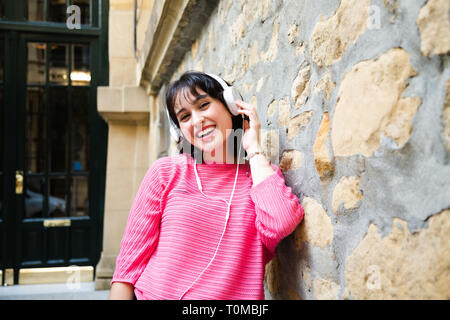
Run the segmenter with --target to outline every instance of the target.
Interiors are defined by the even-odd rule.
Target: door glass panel
[[[45,21],[45,0],[28,0],[27,7],[27,20],[32,21]]]
[[[43,177],[33,177],[25,176],[24,187],[25,209],[25,218],[39,218],[43,217],[44,207],[44,202],[45,186]]]
[[[66,0],[48,0],[48,6],[49,4],[48,11],[48,21],[55,22],[63,22],[65,23],[67,19],[66,16],[66,12],[67,8],[66,4]]]
[[[91,78],[89,60],[89,45],[78,44],[72,46],[73,50],[72,56],[73,58],[72,70],[71,75],[72,85],[76,86],[81,85],[89,85]]]
[[[27,173],[41,173],[45,172],[45,152],[46,148],[45,144],[46,138],[45,93],[44,88],[40,87],[28,87],[26,101],[26,128],[25,157],[25,169]]]
[[[0,80],[1,84],[3,82],[4,58],[4,39],[2,38],[0,38]]]
[[[50,44],[50,48],[51,52],[50,55],[50,62],[49,71],[50,75],[49,78],[50,82],[66,85],[68,84],[68,44]]]
[[[66,182],[66,177],[60,177],[54,178],[49,179],[49,200],[48,204],[49,212],[48,217],[61,217],[66,216],[66,193],[67,187]]]
[[[80,12],[81,18],[80,16],[81,23],[86,25],[90,24],[90,0],[73,0],[70,2],[74,5],[76,5],[80,8]]]
[[[48,155],[49,167],[51,172],[67,172],[68,148],[68,115],[67,92],[67,87],[52,87],[50,93],[50,105],[48,118],[49,124],[49,150]]]
[[[45,66],[46,62],[46,43],[41,43],[29,42],[27,45],[28,62],[27,67],[27,83],[30,84],[34,83],[37,84],[44,84],[46,80],[46,70]]]
[[[0,83],[0,218],[4,217],[3,216],[3,153],[3,109],[4,111],[3,104],[3,85],[4,84]],[[4,53],[1,51],[0,56]]]
[[[88,119],[89,97],[89,87],[75,87],[72,91],[72,139],[71,143],[72,151],[72,158],[71,160],[73,172],[80,171],[88,171],[89,167],[89,123]]]
[[[78,176],[72,177],[71,194],[71,205],[70,216],[88,216],[88,203],[89,205],[88,198],[88,176]]]

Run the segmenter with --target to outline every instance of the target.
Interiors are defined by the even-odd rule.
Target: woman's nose
[[[194,127],[200,126],[201,124],[204,120],[203,114],[202,116],[199,112],[192,112],[192,118]]]

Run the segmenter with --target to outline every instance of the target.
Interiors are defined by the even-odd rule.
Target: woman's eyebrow
[[[179,114],[185,110],[186,109],[182,108],[177,112],[176,113],[177,118]]]
[[[209,96],[206,94],[202,94],[204,95],[198,95],[194,101],[193,100],[193,104],[194,104],[200,100],[205,98]],[[180,110],[176,112],[176,116],[177,116],[182,112],[186,109],[185,108],[181,108]]]
[[[208,95],[206,94],[201,95],[197,96],[194,102],[196,102],[204,98],[208,97]]]

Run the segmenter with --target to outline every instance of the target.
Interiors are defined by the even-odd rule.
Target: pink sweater
[[[225,201],[210,199],[214,197],[229,200],[234,181],[236,169],[236,164],[196,164],[206,198],[198,189],[193,168],[194,164],[193,157],[182,155],[157,159],[146,174],[139,189],[129,215],[119,254],[116,261],[116,268],[111,282],[125,282],[133,285],[137,299],[179,299],[208,264],[213,256],[225,225],[226,206]],[[280,169],[272,164],[276,172],[252,188],[252,180],[248,164],[241,164],[226,230],[214,260],[183,298],[190,300],[227,300],[264,299],[263,281],[266,263],[274,257],[277,243],[295,230],[304,214],[298,199],[286,185]]]

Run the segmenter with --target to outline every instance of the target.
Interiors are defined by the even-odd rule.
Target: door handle
[[[71,226],[71,220],[69,219],[46,219],[44,220],[43,221],[43,226],[47,228],[56,227],[67,227]]]
[[[16,194],[23,194],[23,171],[21,170],[17,170],[16,173]]]

